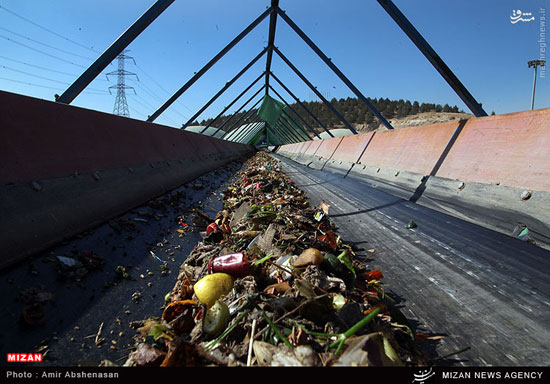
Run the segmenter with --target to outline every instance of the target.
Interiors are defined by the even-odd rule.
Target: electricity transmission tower
[[[129,89],[133,90],[137,94],[134,88],[125,84],[125,76],[135,76],[139,82],[139,79],[135,73],[128,72],[124,68],[124,61],[130,59],[135,62],[134,58],[126,55],[127,50],[123,50],[117,57],[118,61],[118,70],[111,72],[106,74],[108,80],[108,75],[117,75],[117,84],[109,87],[109,93],[111,93],[111,89],[116,89],[117,91],[113,112],[116,115],[130,117],[128,105],[126,98],[125,90]]]

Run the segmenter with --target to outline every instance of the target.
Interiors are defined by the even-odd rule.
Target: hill
[[[431,103],[421,103],[417,101],[393,100],[387,98],[367,99],[394,127],[428,124],[462,118],[468,118],[473,116],[460,111],[457,106],[443,105]],[[356,98],[339,99],[333,98],[330,102],[335,109],[358,131],[372,131],[380,128],[380,122],[364,103]],[[313,117],[297,103],[291,104],[292,108],[313,128],[317,131],[323,130],[317,119],[328,129],[346,128],[341,120],[321,101],[302,101],[303,105],[318,119]],[[224,115],[214,122],[210,119],[194,122],[194,125],[206,125],[211,124],[215,127],[221,126],[231,115]],[[223,129],[227,130],[246,113],[240,112],[234,116],[230,123],[226,124]],[[291,116],[297,119],[293,112],[288,112]],[[254,112],[251,116],[255,116]]]
[[[449,112],[425,112],[398,118],[394,118],[389,121],[393,128],[401,128],[433,124],[456,120],[467,119],[475,117],[471,114],[461,112],[457,113]],[[377,130],[386,130],[387,128],[380,123]]]

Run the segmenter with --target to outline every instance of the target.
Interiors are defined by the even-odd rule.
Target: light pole
[[[537,67],[539,66],[544,67],[545,65],[545,60],[533,60],[528,62],[528,67],[534,67],[534,79],[532,96],[531,109],[532,110],[534,109],[535,89],[536,85],[537,71]]]

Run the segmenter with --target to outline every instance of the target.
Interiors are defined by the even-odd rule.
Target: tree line
[[[420,103],[417,101],[412,102],[408,100],[391,100],[387,98],[367,98],[368,101],[388,120],[426,112],[444,112],[459,113],[463,112],[457,106],[443,105],[431,103]],[[356,98],[349,97],[339,99],[333,98],[330,102],[340,115],[351,124],[364,130],[376,129],[380,123],[372,111],[368,108],[366,104]],[[289,104],[301,117],[305,121],[313,128],[321,128],[314,116],[324,125],[330,129],[342,127],[343,123],[333,111],[321,101],[303,101],[301,102],[311,113],[311,115],[301,106],[297,103]],[[247,112],[241,112],[237,114],[224,126],[223,130],[226,130],[234,124],[240,125],[246,121],[249,121],[256,116],[255,111],[249,114],[250,118],[239,120]],[[227,116],[223,115],[214,123],[212,118],[203,120],[199,123],[197,120],[194,125],[205,125],[212,124],[213,127],[220,127],[231,115]],[[299,121],[295,114],[291,110],[287,108],[289,115]]]

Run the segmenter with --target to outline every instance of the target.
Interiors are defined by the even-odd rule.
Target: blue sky
[[[530,109],[534,70],[527,65],[527,61],[539,59],[543,53],[541,18],[547,14],[550,2],[541,0],[481,0],[477,1],[393,0],[488,113],[508,113]],[[106,48],[156,1],[152,0],[0,0],[0,89],[53,101],[54,93],[61,94]],[[397,99],[455,105],[467,112],[466,106],[376,1],[344,0],[339,2],[304,0],[280,0],[280,6],[367,97]],[[154,111],[239,33],[267,8],[270,0],[200,1],[177,0],[127,48],[135,61],[126,61],[126,70],[137,74],[126,81],[136,92],[126,91],[131,117],[143,120]],[[269,23],[267,18],[173,104],[156,122],[177,127],[184,123],[256,55],[267,45]],[[337,98],[353,96],[351,92],[290,28],[279,18],[275,44],[326,97]],[[113,63],[71,104],[112,114],[116,93],[109,94],[108,87],[116,84],[116,77],[104,75],[117,69]],[[214,117],[265,69],[264,58],[256,64],[198,118]],[[312,91],[275,55],[272,70],[301,100],[317,100]],[[538,72],[535,108],[550,108],[550,74]],[[535,20],[515,23],[510,22],[514,10],[531,13]],[[233,111],[254,93],[256,86],[234,106]],[[291,97],[275,85],[278,92],[290,103]]]

